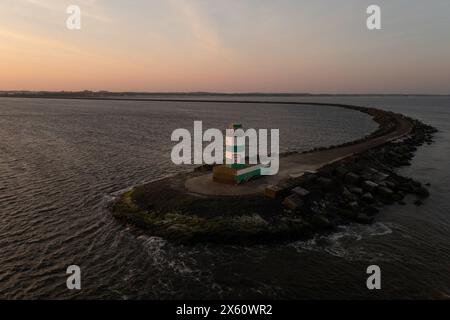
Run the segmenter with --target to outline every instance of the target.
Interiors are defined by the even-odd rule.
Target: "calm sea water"
[[[138,229],[116,222],[105,207],[116,193],[131,186],[189,168],[173,166],[170,161],[171,131],[179,127],[192,128],[193,120],[203,120],[204,126],[221,128],[233,121],[241,121],[246,127],[280,128],[282,149],[306,150],[313,147],[333,145],[359,138],[373,131],[376,125],[365,114],[329,107],[278,105],[217,104],[112,101],[104,102],[36,99],[0,99],[0,298],[86,298],[125,299],[242,298],[448,298],[450,294],[450,174],[448,163],[450,156],[450,99],[446,97],[413,98],[369,97],[319,97],[294,100],[350,103],[389,109],[421,119],[439,129],[435,145],[420,147],[412,166],[399,171],[424,182],[430,182],[432,195],[423,206],[394,206],[386,208],[373,226],[348,226],[331,235],[282,245],[252,247],[199,245],[194,247],[175,246],[161,239],[142,234]],[[365,268],[372,263],[382,267],[382,291],[374,292],[367,291]],[[77,263],[82,269],[82,290],[74,293],[66,289],[66,267]],[[271,98],[285,100],[293,98]]]

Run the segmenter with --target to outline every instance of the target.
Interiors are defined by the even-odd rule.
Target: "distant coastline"
[[[155,97],[345,97],[349,96],[360,97],[433,97],[448,97],[450,94],[431,94],[419,93],[415,94],[405,93],[319,93],[291,93],[287,92],[283,93],[268,93],[254,92],[236,93],[214,92],[133,92],[126,91],[122,92],[100,91],[39,91],[13,90],[11,91],[0,91],[0,97],[17,98],[33,98],[56,99],[76,99],[115,100],[119,99],[124,100],[150,100]]]

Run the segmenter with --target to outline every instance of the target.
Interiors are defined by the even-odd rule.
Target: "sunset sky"
[[[348,0],[344,1],[314,0],[55,0],[0,0],[0,90],[84,90],[141,91],[291,92],[368,93],[450,93],[450,0]],[[366,27],[366,7],[372,3],[382,7],[382,31],[369,31]],[[66,28],[66,8],[70,5],[80,5],[82,12],[82,30],[72,32]]]

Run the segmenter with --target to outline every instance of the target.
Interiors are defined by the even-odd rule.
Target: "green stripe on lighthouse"
[[[226,145],[226,151],[233,152],[241,152],[245,151],[245,146],[243,145],[237,146],[239,145]]]

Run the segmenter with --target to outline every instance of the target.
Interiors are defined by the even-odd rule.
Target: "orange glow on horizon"
[[[441,30],[441,26],[450,26],[449,22],[435,12],[433,22],[436,27],[416,28],[414,32],[400,20],[378,34],[368,32],[364,27],[364,16],[355,15],[355,10],[341,10],[319,21],[313,18],[329,3],[322,0],[315,4],[287,0],[274,4],[239,1],[213,1],[208,3],[186,0],[173,0],[137,1],[134,6],[125,7],[106,1],[79,0],[83,15],[82,30],[70,31],[65,26],[65,8],[71,2],[64,0],[3,0],[0,7],[0,90],[61,90],[158,91],[273,92],[352,92],[356,93],[393,92],[450,93],[450,60],[450,34]],[[364,13],[364,3],[351,0]],[[437,6],[436,12],[443,10]]]

